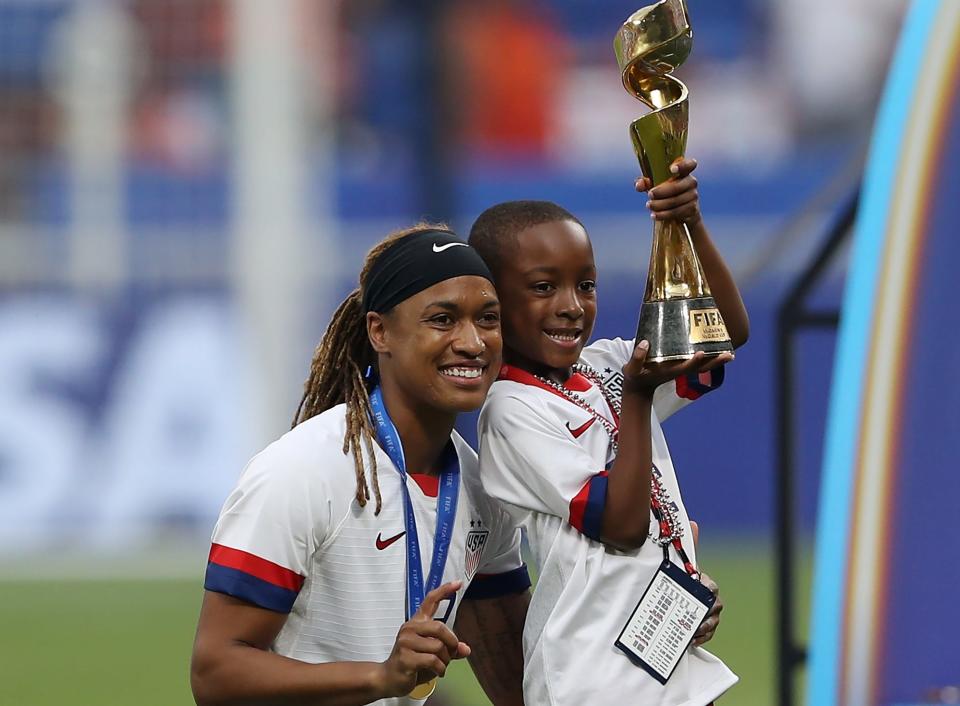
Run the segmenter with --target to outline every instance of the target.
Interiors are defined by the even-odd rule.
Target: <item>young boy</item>
[[[487,397],[479,422],[481,483],[526,529],[541,571],[524,630],[524,695],[527,706],[633,703],[649,706],[706,706],[738,680],[720,660],[698,647],[685,651],[664,685],[614,645],[665,557],[697,579],[695,546],[660,422],[687,403],[719,385],[730,355],[646,365],[647,341],[601,340],[584,349],[596,316],[596,273],[590,240],[581,222],[553,203],[522,201],[500,204],[485,211],[474,224],[469,240],[490,265],[501,301],[505,365]],[[652,218],[678,218],[686,223],[735,347],[746,341],[748,321],[737,287],[702,223],[691,159],[673,164],[674,177],[649,192]],[[720,608],[716,606],[694,637],[694,646],[711,638]],[[649,190],[649,180],[639,179],[637,190]]]

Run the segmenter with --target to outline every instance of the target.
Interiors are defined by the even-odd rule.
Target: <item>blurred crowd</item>
[[[605,170],[629,152],[624,127],[641,109],[620,87],[611,47],[612,35],[638,3],[619,0],[599,4],[575,0],[496,0],[480,3],[457,0],[356,0],[336,3],[336,12],[317,12],[318,3],[299,3],[307,84],[332,83],[333,105],[316,106],[310,130],[336,135],[336,170],[362,180],[417,171],[418,162],[435,162],[439,170],[477,165],[508,170],[518,167]],[[41,0],[0,3],[0,222],[48,221],[63,211],[57,192],[68,125],[69,81],[80,82],[83,65],[101,81],[87,99],[96,102],[111,92],[119,95],[128,116],[123,142],[127,163],[158,170],[174,180],[224,170],[231,154],[230,51],[231,4],[225,0],[138,0],[90,3]],[[740,168],[782,162],[806,144],[860,137],[866,132],[906,4],[904,0],[785,0],[775,3],[758,0],[688,0],[696,40],[692,57],[678,73],[691,88],[696,152]],[[339,27],[318,37],[311,27],[333,16]]]
[[[626,128],[644,109],[623,90],[611,45],[615,32],[640,3],[628,0],[272,0],[266,15],[260,0],[0,0],[0,552],[34,543],[69,541],[131,546],[176,526],[205,541],[218,507],[255,444],[280,430],[334,295],[351,288],[363,252],[390,230],[424,217],[446,220],[462,232],[482,209],[505,199],[544,198],[561,203],[589,223],[606,286],[624,296],[609,299],[598,333],[616,335],[634,327],[649,232],[636,221],[642,205],[632,187],[637,168]],[[769,281],[788,282],[805,260],[780,245],[800,233],[782,224],[863,150],[907,0],[688,0],[694,35],[694,52],[677,74],[691,89],[690,157],[695,155],[711,231],[746,292],[764,276],[751,312],[758,342],[778,291]],[[765,447],[753,440],[736,488],[766,509]],[[764,526],[767,510],[745,517],[707,508],[702,518],[715,526]],[[738,414],[766,406],[767,387],[757,378],[753,388],[739,387]],[[844,184],[819,201],[824,212],[853,185]]]

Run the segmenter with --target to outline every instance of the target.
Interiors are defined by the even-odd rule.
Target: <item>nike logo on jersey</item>
[[[567,428],[575,439],[580,437],[584,433],[593,425],[597,418],[591,418],[586,422],[582,425],[574,429],[570,425],[570,421],[566,422],[566,426]]]
[[[467,243],[453,242],[441,246],[435,243],[433,245],[433,252],[438,253],[442,252],[450,248],[458,246],[462,246],[466,247]]]
[[[376,540],[376,548],[379,550],[383,550],[387,548],[402,537],[406,533],[403,531],[396,535],[385,540],[381,538],[381,534],[379,532]]]

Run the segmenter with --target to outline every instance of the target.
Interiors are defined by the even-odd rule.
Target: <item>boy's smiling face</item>
[[[532,226],[520,232],[501,254],[496,286],[501,302],[505,361],[534,373],[565,380],[592,332],[596,315],[596,271],[591,243],[584,229],[574,221],[562,220]]]

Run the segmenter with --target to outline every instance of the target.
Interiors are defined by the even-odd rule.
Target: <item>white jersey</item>
[[[526,706],[601,704],[642,704],[646,706],[706,706],[738,680],[720,660],[701,648],[688,649],[665,686],[656,681],[613,645],[664,556],[661,547],[649,541],[636,551],[617,551],[599,541],[606,491],[607,471],[613,461],[607,430],[591,414],[527,374],[505,367],[500,379],[494,383],[479,418],[481,485],[526,528],[540,571],[524,630],[524,693]],[[675,473],[659,421],[722,382],[722,369],[662,385],[655,393],[651,419],[653,464],[669,497],[676,505],[685,532],[681,544],[694,564],[695,550]],[[600,340],[583,350],[581,360],[599,372],[607,389],[619,398],[622,386],[622,367],[633,353],[633,341]],[[600,389],[577,373],[565,383],[599,413],[616,423]],[[675,549],[670,548],[672,560],[682,566]],[[651,513],[650,528],[660,527]]]
[[[377,516],[374,501],[361,508],[355,498],[356,479],[352,457],[342,453],[345,424],[345,405],[339,405],[296,426],[250,461],[224,505],[213,534],[205,588],[240,598],[261,607],[290,614],[271,648],[276,653],[310,663],[341,661],[384,661],[390,654],[400,627],[405,621],[407,581],[404,502],[401,477],[385,452],[374,444],[383,507]],[[452,628],[459,604],[475,576],[486,576],[473,584],[471,594],[481,597],[523,590],[530,583],[520,557],[520,531],[482,491],[479,485],[475,453],[456,432],[451,436],[459,459],[461,479],[452,538],[441,583],[459,580],[465,582],[454,598],[443,603],[437,616]],[[437,506],[436,489],[408,474],[406,482],[416,519],[420,551],[426,577],[433,550]],[[375,702],[392,705],[423,703],[406,697]]]

